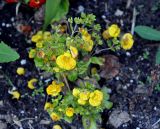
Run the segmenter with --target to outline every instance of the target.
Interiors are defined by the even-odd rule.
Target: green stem
[[[82,117],[82,121],[84,129],[97,129],[96,120],[94,118],[88,117]]]

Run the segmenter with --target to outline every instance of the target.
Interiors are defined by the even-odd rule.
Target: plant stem
[[[60,74],[62,75],[65,83],[69,91],[70,91],[70,87],[66,77],[64,74],[65,73]]]

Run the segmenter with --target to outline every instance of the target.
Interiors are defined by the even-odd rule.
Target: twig
[[[160,117],[157,122],[156,122],[151,126],[153,127],[160,122]]]
[[[130,7],[132,0],[127,0],[126,9],[130,8]]]
[[[106,48],[99,50],[95,51],[95,52],[92,56],[96,54],[98,54],[105,51],[112,49],[110,48]]]
[[[19,9],[19,8],[21,4],[19,1],[16,6],[16,17],[18,15]]]
[[[136,17],[138,13],[137,12],[135,6],[133,9],[133,14],[132,23],[131,30],[131,34],[134,35],[134,30],[136,21]]]
[[[66,77],[62,72],[61,76],[62,75],[65,83],[69,91],[70,91],[70,87]]]

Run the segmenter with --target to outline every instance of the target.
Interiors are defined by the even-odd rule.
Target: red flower
[[[29,5],[29,6],[34,8],[38,8],[46,2],[46,0],[30,0]]]
[[[4,0],[8,3],[14,3],[18,2],[18,0]]]

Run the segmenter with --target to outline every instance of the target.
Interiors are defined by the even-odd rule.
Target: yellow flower
[[[60,125],[54,125],[52,129],[62,129]]]
[[[52,84],[51,84],[47,87],[46,91],[48,95],[57,96],[61,91],[61,87],[64,86],[64,83],[60,83],[58,84],[54,81],[53,80]]]
[[[20,93],[17,91],[11,91],[10,94],[12,94],[12,99],[17,99],[17,101],[20,97]]]
[[[125,33],[127,34],[124,34],[121,40],[121,47],[126,50],[128,50],[132,48],[134,42],[133,37],[130,33]]]
[[[77,88],[74,88],[72,92],[73,96],[78,97],[80,92],[81,91]]]
[[[78,103],[81,105],[85,105],[86,103],[86,101],[81,99],[78,99]]]
[[[45,33],[44,31],[43,38],[43,39],[47,41],[51,40],[52,36],[50,32],[46,31]]]
[[[89,102],[91,106],[99,106],[101,103],[103,99],[103,93],[101,91],[97,90],[96,90],[90,94],[90,97]]]
[[[25,73],[25,69],[22,67],[18,67],[16,72],[17,72],[18,75],[24,75]]]
[[[39,41],[43,40],[43,33],[44,32],[40,31],[38,32],[36,33],[38,34],[33,35],[31,39],[31,41],[37,43]]]
[[[87,35],[88,33],[88,31],[87,30],[83,28],[79,28],[79,32],[83,35]]]
[[[73,58],[76,58],[78,56],[78,52],[77,48],[76,48],[72,46],[70,46],[70,51]]]
[[[80,99],[85,101],[89,99],[90,93],[91,92],[85,91],[83,93],[82,91],[79,95]]]
[[[31,49],[29,52],[29,58],[34,58],[36,54],[36,50],[35,49]]]
[[[64,54],[57,57],[56,62],[57,64],[61,69],[70,70],[74,69],[76,66],[76,61],[71,55],[71,54],[66,52],[65,54],[64,52]]]
[[[71,107],[70,107],[66,109],[66,114],[68,117],[72,117],[74,113],[74,109]]]
[[[89,34],[84,34],[86,35],[82,35],[82,39],[87,42],[89,42],[91,39],[91,35]]]
[[[38,48],[42,48],[43,46],[43,42],[42,41],[38,41],[36,44],[37,49]]]
[[[84,50],[89,52],[92,51],[94,43],[93,44],[93,40],[91,40],[87,42],[84,42],[84,45],[83,43],[82,47]]]
[[[57,121],[60,120],[60,116],[54,112],[52,112],[50,116],[51,117],[53,121]]]
[[[102,35],[104,39],[109,39],[110,37],[108,30],[104,30],[106,31],[103,31]]]
[[[120,27],[119,29],[118,25],[114,24],[112,25],[108,28],[108,32],[110,36],[115,38],[119,36],[120,32]]]
[[[46,102],[44,108],[44,110],[52,109],[53,108],[53,104],[49,103],[51,102]]]
[[[28,81],[28,88],[31,89],[35,89],[34,83],[35,84],[38,80],[35,78],[34,78]]]

